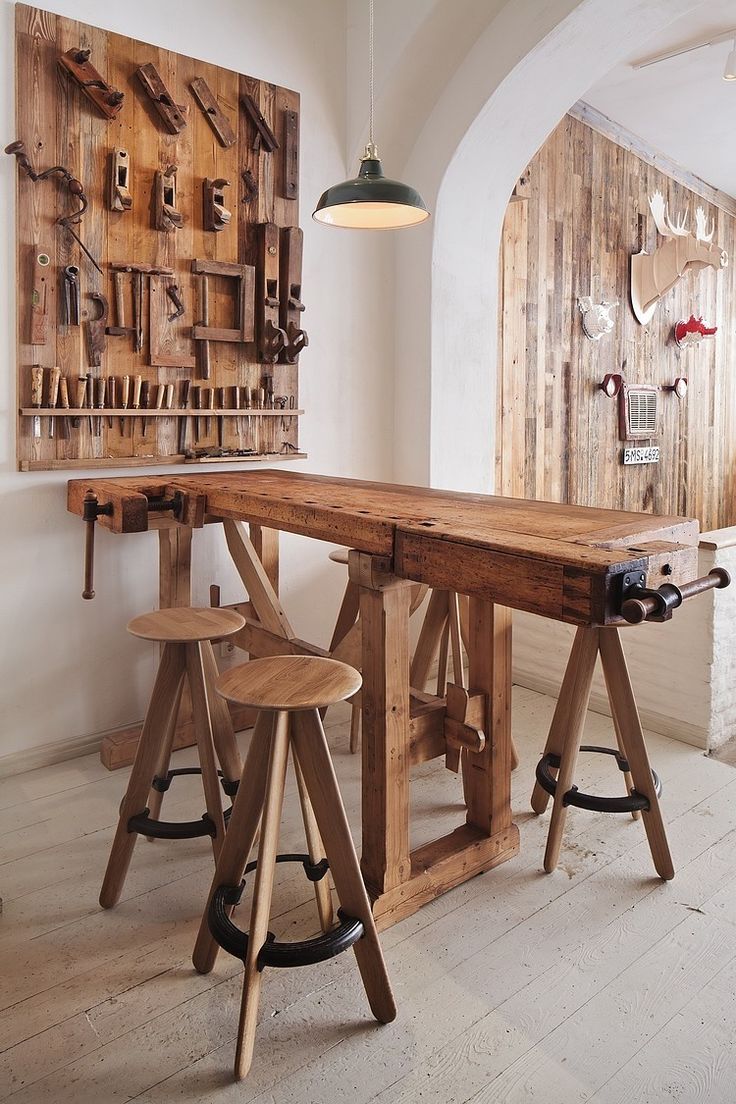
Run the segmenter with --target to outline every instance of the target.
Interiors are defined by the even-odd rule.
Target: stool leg
[[[645,795],[649,802],[649,810],[642,810],[642,818],[656,871],[665,881],[674,878],[674,870],[658,798],[652,776],[639,715],[618,630],[612,628],[600,631],[601,658],[612,704],[616,711],[622,740],[636,790]]]
[[[212,719],[212,729],[215,749],[224,779],[231,781],[239,781],[242,773],[242,764],[228,704],[215,690],[215,682],[219,674],[211,641],[203,641],[202,644],[208,700]]]
[[[293,759],[304,826],[310,860],[314,864],[319,863],[325,856],[324,846],[321,839],[312,807],[298,760],[294,755]],[[324,932],[330,931],[334,925],[334,916],[328,874],[314,883],[315,894],[321,927]]]
[[[234,1073],[237,1080],[245,1077],[252,1061],[262,975],[258,962],[258,956],[267,938],[279,833],[283,802],[289,743],[289,714],[280,712],[276,716],[269,760],[262,820],[262,826],[248,935],[247,953],[244,967],[243,990],[238,1028]]]
[[[575,678],[587,630],[580,627],[576,633],[559,693],[543,754],[554,754],[561,757],[565,736],[569,729],[569,713]],[[535,782],[531,798],[531,806],[534,812],[540,815],[544,813],[551,797],[539,783]]]
[[[218,858],[225,835],[225,827],[220,787],[215,756],[213,726],[209,697],[215,691],[212,687],[208,689],[205,672],[205,660],[202,649],[201,643],[186,644],[187,673],[191,694],[194,725],[200,763],[201,775],[207,813],[215,828],[212,844],[215,860]]]
[[[138,833],[128,831],[128,820],[144,810],[160,751],[160,734],[172,724],[172,715],[177,709],[185,673],[184,647],[176,644],[166,644],[163,650],[151,698],[141,734],[126,793],[120,807],[120,815],[99,898],[102,908],[112,908],[119,900]]]
[[[208,916],[211,898],[220,885],[235,886],[239,885],[257,833],[263,805],[273,726],[273,713],[260,713],[256,721],[224,843],[218,861],[198,933],[193,954],[193,964],[199,973],[208,973],[214,968],[219,946],[209,931]]]
[[[292,718],[292,746],[301,768],[325,847],[333,880],[341,905],[347,914],[359,918],[364,924],[364,935],[353,947],[370,1005],[376,1018],[383,1023],[391,1022],[396,1017],[396,1007],[366,889],[364,884],[330,754],[317,711],[296,712]]]
[[[564,797],[573,784],[580,745],[584,728],[594,670],[599,648],[599,630],[595,628],[580,628],[578,633],[581,643],[577,651],[577,658],[574,666],[567,717],[568,727],[564,740],[544,859],[544,868],[547,873],[554,872],[558,863],[567,809],[564,803]]]
[[[175,705],[171,712],[170,720],[162,739],[160,754],[154,772],[154,777],[165,778],[168,771],[171,757],[183,687],[182,683]],[[147,801],[149,812],[149,818],[159,820],[164,795],[163,791],[151,787]],[[146,836],[147,842],[152,843],[156,841],[156,837]]]

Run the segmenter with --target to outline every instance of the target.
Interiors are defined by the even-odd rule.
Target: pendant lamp
[[[369,41],[370,109],[369,140],[362,159],[358,176],[328,188],[322,195],[313,214],[314,220],[328,225],[357,229],[396,229],[419,224],[429,218],[429,213],[419,193],[410,186],[385,177],[374,139],[374,61],[373,56],[374,34],[374,1],[369,2]]]

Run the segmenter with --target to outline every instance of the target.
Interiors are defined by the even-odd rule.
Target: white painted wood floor
[[[664,808],[678,876],[667,886],[655,878],[641,825],[628,818],[571,810],[560,869],[549,877],[540,872],[547,819],[530,815],[527,796],[554,702],[529,691],[515,690],[514,730],[522,761],[514,781],[514,808],[523,838],[519,857],[444,896],[382,937],[400,1009],[396,1023],[381,1027],[371,1019],[352,954],[303,970],[265,972],[255,1063],[245,1083],[231,1082],[240,965],[223,953],[209,978],[194,973],[189,955],[212,868],[208,841],[138,843],[121,905],[103,913],[96,902],[126,772],[107,773],[93,756],[0,782],[0,1008],[0,1098],[19,1104],[84,1104],[259,1101],[274,1104],[521,1102],[619,1104],[681,1101],[732,1104],[736,1099],[736,778],[733,767],[655,735],[648,737],[651,754],[665,781]],[[436,761],[417,770],[411,791],[417,820],[416,843],[453,827],[460,814],[458,779]],[[281,938],[297,938],[315,932],[314,897],[299,867],[280,867],[272,926]],[[354,825],[359,823],[359,758],[348,755],[346,726],[336,713],[328,730],[344,794]],[[616,794],[620,777],[607,759],[585,756],[580,785]],[[172,818],[200,813],[199,780],[180,779],[163,806]],[[282,851],[302,848],[292,778],[285,816]],[[591,713],[587,738],[592,743],[611,742],[610,721]],[[176,756],[178,766],[193,760],[189,750]]]

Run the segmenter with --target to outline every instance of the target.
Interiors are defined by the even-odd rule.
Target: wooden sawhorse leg
[[[628,792],[642,804],[641,814],[656,871],[665,881],[674,878],[674,872],[656,787],[647,753],[642,729],[618,629],[614,627],[585,626],[578,628],[545,747],[544,756],[554,756],[558,761],[553,807],[544,860],[544,870],[549,873],[555,870],[558,863],[567,811],[567,795],[571,793],[584,729],[595,665],[600,654],[619,750],[628,765],[625,775]],[[532,809],[538,813],[544,812],[550,795],[537,780],[532,795]],[[585,795],[578,795],[581,805]]]

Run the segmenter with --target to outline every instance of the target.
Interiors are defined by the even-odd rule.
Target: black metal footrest
[[[131,817],[127,826],[128,832],[136,832],[152,838],[169,839],[187,839],[208,836],[214,838],[216,834],[215,825],[208,813],[204,813],[199,820],[179,822],[165,821],[154,819],[149,816],[150,809],[145,808],[142,812]],[[167,792],[174,777],[189,775],[201,775],[201,767],[187,767],[168,770],[165,777],[154,776],[151,787],[161,793]],[[217,771],[223,791],[228,796],[233,797],[237,792],[239,781],[224,779],[221,771]],[[231,805],[223,813],[226,825],[233,810]]]
[[[340,908],[338,912],[340,923],[331,931],[306,940],[290,942],[278,942],[271,931],[258,956],[258,966],[261,971],[266,966],[282,968],[315,964],[332,958],[353,946],[364,934],[363,922],[347,915]],[[240,902],[245,885],[245,879],[237,886],[220,885],[213,895],[208,912],[208,926],[213,937],[221,947],[244,962],[247,956],[249,936],[235,925],[229,916],[229,910]],[[277,856],[276,862],[301,862],[310,881],[318,881],[327,874],[328,866],[326,858],[314,865],[308,855],[290,853]],[[253,860],[245,869],[246,875],[256,869],[258,862]]]
[[[628,796],[612,797],[603,797],[582,792],[575,785],[564,795],[563,804],[574,806],[597,812],[628,813],[636,811],[648,811],[650,807],[649,799],[639,791],[633,788]],[[554,797],[557,787],[557,780],[552,776],[551,770],[560,768],[560,757],[551,753],[542,757],[536,768],[536,778],[541,787],[548,793]],[[626,759],[617,749],[585,745],[580,747],[580,752],[597,753],[612,756],[616,759],[618,769],[623,773],[629,772],[630,768]],[[657,797],[661,797],[662,785],[658,774],[652,769],[652,777]]]

